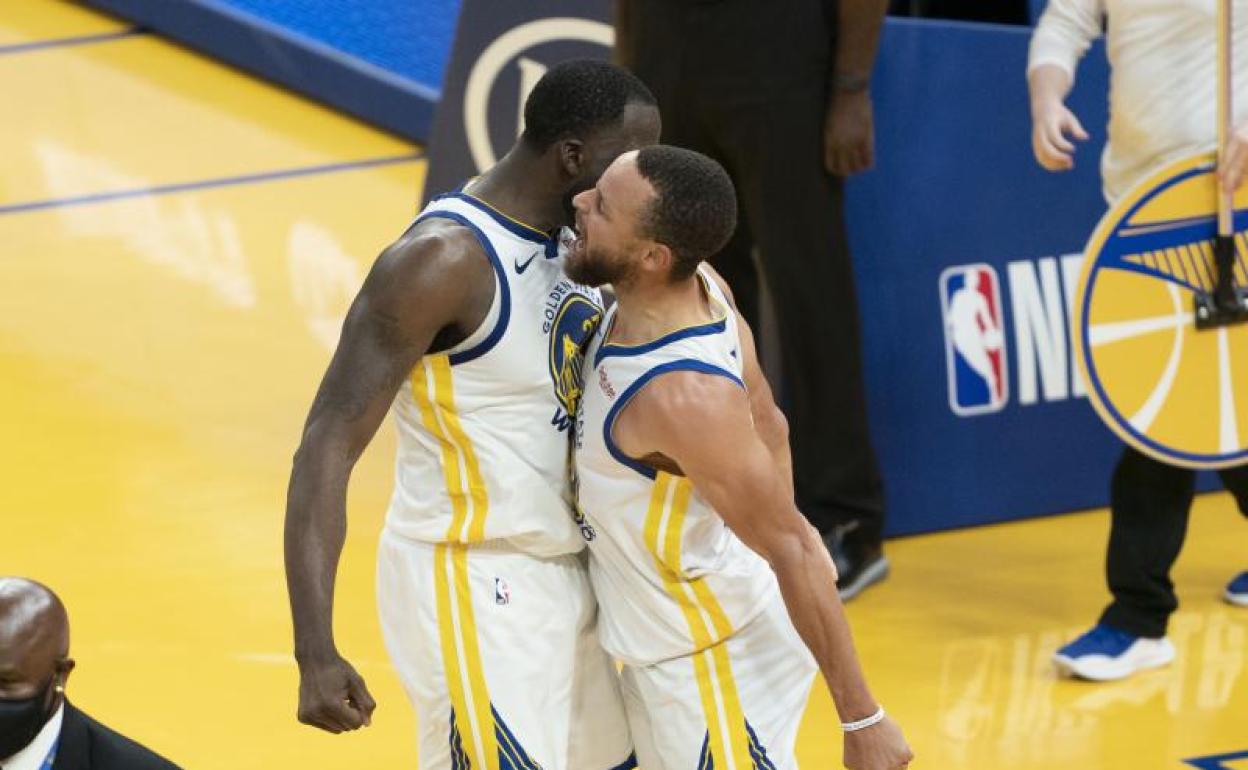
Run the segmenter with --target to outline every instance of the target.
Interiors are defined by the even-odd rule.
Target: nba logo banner
[[[1000,411],[1008,401],[1008,386],[1002,304],[999,280],[995,268],[983,263],[948,268],[940,276],[940,287],[945,338],[949,399],[951,410],[959,416],[971,416]]]

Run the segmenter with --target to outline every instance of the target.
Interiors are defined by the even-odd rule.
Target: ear
[[[557,149],[561,168],[571,178],[579,178],[583,173],[587,163],[586,151],[582,141],[575,139],[566,139],[558,142]]]
[[[670,275],[674,262],[674,255],[667,245],[652,241],[643,256],[642,261],[643,268],[648,272],[661,276],[666,276]]]
[[[56,678],[58,684],[64,687],[70,674],[76,666],[76,662],[71,658],[65,658],[57,663],[56,668]]]

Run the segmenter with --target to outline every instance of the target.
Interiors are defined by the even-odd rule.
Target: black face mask
[[[6,759],[25,748],[35,737],[53,714],[47,703],[49,693],[57,677],[53,676],[43,688],[35,695],[25,699],[0,699],[0,759]]]

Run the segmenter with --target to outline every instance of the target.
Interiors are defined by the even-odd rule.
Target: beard
[[[625,260],[619,259],[603,250],[592,249],[579,240],[578,245],[565,261],[564,268],[569,278],[578,283],[595,288],[608,284],[618,284],[628,279],[632,272]]]

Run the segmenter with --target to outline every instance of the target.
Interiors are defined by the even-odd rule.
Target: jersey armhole
[[[471,231],[486,253],[495,274],[496,286],[496,297],[499,303],[498,316],[493,326],[483,339],[474,343],[480,336],[483,328],[489,323],[492,312],[489,312],[479,328],[475,330],[462,342],[442,352],[447,355],[452,366],[469,362],[486,354],[498,343],[506,329],[510,318],[511,303],[510,290],[501,260],[489,239],[478,226],[466,217],[458,213],[444,210],[436,210],[425,214],[417,219],[415,224],[434,218],[443,218],[457,223]],[[491,302],[491,311],[495,304]]]
[[[744,384],[740,377],[725,369],[697,359],[679,359],[655,367],[642,374],[624,391],[609,411],[604,421],[603,434],[604,443],[609,453],[617,462],[651,480],[657,479],[657,470],[627,455],[615,444],[612,435],[615,422],[619,415],[644,386],[657,376],[676,371],[689,371],[723,377],[744,389]]]

